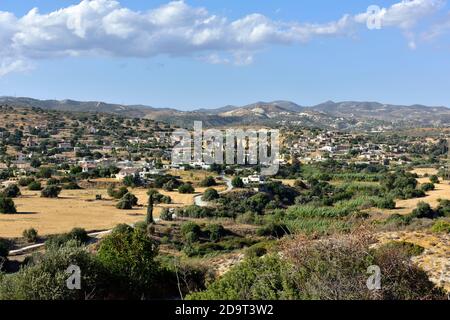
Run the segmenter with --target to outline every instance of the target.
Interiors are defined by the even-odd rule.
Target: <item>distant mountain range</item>
[[[446,107],[432,107],[421,105],[413,105],[409,106],[385,104],[374,102],[336,102],[330,101],[314,106],[301,106],[289,101],[259,102],[244,106],[227,106],[215,109],[201,109],[193,111],[182,111],[166,108],[155,108],[143,105],[123,105],[92,101],[85,102],[70,100],[39,100],[30,98],[0,97],[0,104],[14,106],[33,107],[51,110],[110,113],[131,117],[152,119],[185,127],[191,127],[194,121],[203,121],[205,127],[210,126],[242,126],[255,124],[272,126],[289,125],[294,125],[335,129],[373,129],[381,127],[387,128],[392,127],[398,128],[409,127],[450,127],[450,109]]]

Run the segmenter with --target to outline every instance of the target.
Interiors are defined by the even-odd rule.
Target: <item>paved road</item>
[[[208,202],[202,200],[203,193],[194,197],[194,201],[195,205],[202,207],[206,207],[209,205]],[[231,178],[224,176],[226,175],[221,175],[221,176],[226,183],[227,187],[227,189],[223,191],[219,192],[219,194],[223,194],[228,192],[232,190],[233,189],[232,182]]]

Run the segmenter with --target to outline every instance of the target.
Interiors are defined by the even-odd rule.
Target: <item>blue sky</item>
[[[312,105],[328,100],[366,100],[402,104],[450,105],[450,36],[450,7],[444,0],[382,1],[349,0],[277,1],[245,0],[202,0],[181,2],[124,0],[94,0],[81,6],[80,1],[60,0],[1,0],[0,5],[0,95],[26,96],[45,99],[61,99],[96,100],[128,104],[136,103],[181,109],[210,108],[231,104],[241,105],[258,101],[291,100],[303,105]],[[365,14],[369,5],[375,4],[382,9],[377,17],[383,22],[380,30],[367,29]],[[40,12],[27,13],[36,6]]]

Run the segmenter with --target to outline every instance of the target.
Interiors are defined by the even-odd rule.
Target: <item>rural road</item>
[[[202,200],[202,198],[203,194],[201,194],[194,197],[195,206],[196,205],[200,207],[204,207],[208,206],[208,202]],[[232,190],[233,188],[231,179],[223,175],[220,176],[225,180],[227,187],[227,189],[223,191],[219,192],[219,194],[223,194],[228,192]]]

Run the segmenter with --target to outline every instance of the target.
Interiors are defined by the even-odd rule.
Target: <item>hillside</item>
[[[182,111],[166,108],[155,108],[143,105],[123,105],[92,101],[85,102],[70,100],[40,100],[29,98],[0,97],[0,103],[14,106],[31,107],[54,110],[109,113],[138,118],[144,118],[161,121],[185,127],[191,127],[194,121],[203,121],[205,127],[236,125],[234,126],[255,124],[273,126],[286,125],[293,125],[334,129],[357,129],[368,130],[380,128],[435,127],[450,127],[450,109],[445,107],[430,107],[422,105],[413,105],[409,106],[401,105],[384,104],[376,102],[357,102],[353,101],[341,102],[328,101],[314,106],[304,107],[289,101],[259,102],[244,106],[227,106],[215,109],[201,109],[193,111]]]

